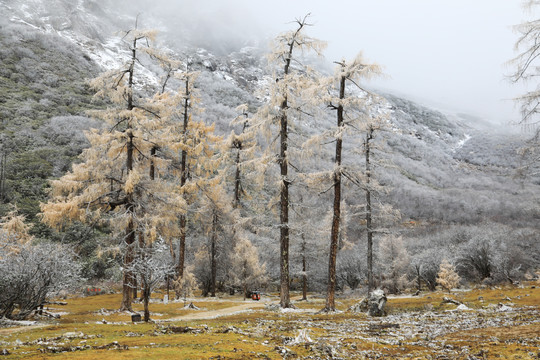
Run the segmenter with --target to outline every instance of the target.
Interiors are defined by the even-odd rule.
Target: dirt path
[[[0,328],[0,335],[7,335],[18,332],[23,331],[52,326],[51,324],[37,324],[39,325],[20,326],[5,328]]]
[[[267,303],[255,302],[253,303],[248,303],[225,308],[217,310],[207,311],[194,311],[192,313],[178,317],[167,319],[163,321],[188,321],[217,318],[218,317],[231,315],[253,309],[257,309],[264,308]]]

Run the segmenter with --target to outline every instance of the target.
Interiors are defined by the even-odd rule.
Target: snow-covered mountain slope
[[[386,104],[381,105],[389,110],[391,129],[379,138],[390,167],[377,169],[382,182],[393,189],[388,199],[399,207],[405,217],[444,221],[468,222],[485,217],[515,218],[524,211],[518,206],[523,202],[533,204],[537,196],[537,186],[528,181],[523,187],[511,178],[518,163],[516,151],[523,139],[519,136],[494,138],[486,129],[475,129],[461,117],[450,118],[442,113],[393,95],[385,94]],[[2,21],[2,36],[20,36],[23,40],[17,49],[14,41],[9,42],[10,62],[14,66],[3,73],[11,79],[6,86],[17,86],[17,72],[33,66],[22,66],[32,59],[37,62],[42,53],[49,63],[58,60],[87,70],[83,73],[72,72],[63,74],[61,68],[44,64],[40,78],[46,75],[73,82],[77,76],[84,77],[119,66],[127,50],[117,32],[134,27],[135,16],[126,16],[116,10],[113,1],[81,0],[0,0],[0,12],[5,15]],[[191,33],[177,29],[179,36],[174,42],[167,42],[167,37],[160,38],[158,46],[175,53],[178,59],[201,71],[197,86],[201,94],[205,120],[216,124],[217,131],[222,134],[230,133],[229,123],[237,114],[235,107],[247,102],[254,111],[259,103],[256,92],[269,77],[263,50],[252,46],[240,47],[224,52],[224,46],[219,49],[203,48],[191,39],[183,39]],[[36,109],[47,108],[44,94],[55,92],[68,94],[80,106],[65,109],[61,115],[84,115],[84,109],[97,105],[68,93],[74,89],[60,89],[53,80],[32,91],[31,102],[21,94],[20,98],[9,100],[32,113]],[[50,146],[39,132],[40,127],[48,124],[46,119],[29,126],[29,117],[13,105],[13,110],[3,118],[3,135],[26,128],[35,141],[21,147],[25,151],[34,151],[38,148]],[[142,16],[144,25],[152,24],[170,34],[171,30],[160,19]],[[53,43],[49,46],[33,45],[34,34],[40,34]],[[331,160],[331,152],[320,155]],[[42,114],[60,115],[46,110]],[[20,136],[11,141],[23,142]],[[32,89],[30,77],[27,86]],[[363,162],[362,157],[358,156],[358,163]],[[528,212],[528,218],[537,216]]]

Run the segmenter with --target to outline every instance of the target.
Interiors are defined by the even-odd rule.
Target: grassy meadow
[[[41,319],[32,325],[0,328],[0,358],[7,359],[277,359],[289,358],[324,359],[328,358],[355,359],[393,358],[398,359],[540,359],[540,290],[536,284],[527,284],[519,287],[502,287],[462,291],[425,293],[415,296],[390,297],[387,304],[388,316],[370,319],[366,314],[347,310],[360,299],[347,298],[339,299],[339,312],[332,314],[318,313],[324,306],[324,298],[313,295],[306,301],[294,301],[297,309],[286,311],[272,309],[266,305],[279,303],[276,295],[264,295],[260,302],[245,300],[239,296],[223,296],[216,299],[198,297],[187,300],[197,306],[198,310],[186,309],[184,301],[174,301],[164,305],[161,293],[156,294],[150,306],[152,323],[132,323],[130,314],[117,312],[121,299],[121,293],[83,297],[68,297],[66,305],[50,304],[47,311],[61,315],[60,319]],[[442,302],[446,296],[465,304],[459,310],[455,304]],[[134,304],[134,310],[142,312],[142,304]]]

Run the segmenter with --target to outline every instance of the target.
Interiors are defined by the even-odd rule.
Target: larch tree
[[[460,280],[460,278],[456,271],[455,267],[446,259],[441,262],[440,266],[436,281],[441,287],[449,292],[454,288],[458,287]]]
[[[381,195],[389,190],[381,185],[377,179],[375,170],[376,166],[393,166],[379,156],[383,152],[381,144],[376,141],[377,134],[387,130],[389,122],[383,109],[382,113],[370,119],[365,125],[364,129],[365,133],[362,151],[365,157],[364,167],[364,173],[356,179],[352,176],[348,177],[354,181],[358,180],[360,187],[365,191],[365,202],[363,215],[367,239],[367,271],[368,293],[371,293],[375,288],[374,265],[374,235],[378,233],[388,233],[388,229],[385,226],[396,221],[402,217],[399,210],[394,208],[389,204],[381,202]]]
[[[321,223],[327,224],[325,221],[314,223],[314,219],[319,219],[325,215],[321,212],[320,199],[314,196],[311,189],[298,181],[294,194],[295,201],[291,202],[291,222],[290,226],[291,236],[298,240],[291,244],[291,276],[294,282],[299,280],[302,290],[302,296],[301,300],[307,300],[307,296],[310,280],[309,275],[312,275],[318,266],[313,266],[314,261],[318,258],[318,254],[323,254],[326,250],[318,240],[323,236],[327,236],[325,232],[321,231]],[[315,165],[306,161],[301,161],[305,165]]]
[[[58,180],[52,181],[52,190],[49,202],[41,205],[42,219],[48,225],[60,227],[67,222],[76,220],[90,224],[103,223],[109,226],[120,240],[120,244],[123,249],[123,297],[120,309],[131,311],[135,281],[132,265],[138,245],[151,243],[160,236],[169,241],[179,233],[178,217],[186,213],[186,204],[176,181],[166,176],[174,167],[172,160],[165,155],[170,151],[177,151],[181,145],[175,136],[177,125],[175,114],[180,98],[176,93],[152,85],[150,80],[143,76],[142,63],[157,58],[157,51],[149,46],[155,37],[155,32],[135,29],[127,31],[123,39],[129,50],[129,55],[122,67],[105,73],[90,82],[98,97],[103,98],[111,104],[107,109],[91,111],[91,115],[106,122],[108,128],[94,129],[86,133],[90,146],[80,156],[81,162],[73,165],[72,170]],[[153,96],[147,88],[153,88]]]
[[[201,190],[200,197],[198,204],[198,209],[194,219],[201,228],[208,240],[208,244],[206,248],[202,250],[199,256],[208,256],[207,262],[201,259],[202,271],[207,273],[200,277],[207,279],[206,286],[203,290],[205,294],[209,293],[212,298],[216,296],[218,272],[218,258],[225,256],[223,249],[227,247],[222,244],[227,238],[230,238],[230,229],[235,215],[233,211],[231,198],[226,192],[221,177],[216,176],[213,182]],[[227,273],[226,269],[221,269],[222,275]]]
[[[183,90],[182,113],[181,112],[182,122],[181,137],[185,145],[187,142],[189,125],[192,114],[191,113],[195,96],[193,92],[194,84],[196,77],[199,74],[186,71],[182,80],[184,81],[185,86]],[[185,265],[185,254],[187,223],[185,214],[180,215],[180,229],[179,248],[177,270],[178,278],[182,279]],[[188,176],[188,146],[184,146],[181,150],[180,161],[180,185],[181,189],[185,190]],[[186,192],[184,191],[183,195],[186,199]]]
[[[509,62],[515,66],[515,72],[512,73],[510,77],[513,82],[526,82],[533,81],[538,77],[540,70],[538,61],[540,54],[540,47],[537,42],[540,37],[540,19],[533,19],[522,23],[516,26],[515,31],[520,35],[515,45],[515,51],[519,52],[517,56]],[[531,125],[538,129],[539,121],[537,116],[540,112],[540,91],[539,84],[536,84],[535,88],[526,92],[526,93],[516,99],[521,106],[522,120],[522,124]],[[531,10],[537,7],[540,3],[535,0],[528,0],[523,3],[527,9]]]
[[[231,268],[231,275],[233,283],[242,288],[244,299],[248,296],[248,289],[253,288],[257,288],[265,282],[266,278],[266,272],[265,265],[260,263],[258,250],[246,236],[239,236],[234,247]]]
[[[521,155],[527,160],[519,170],[522,173],[530,172],[531,168],[538,174],[538,164],[540,160],[540,121],[538,116],[540,113],[540,84],[536,81],[540,73],[540,48],[539,44],[540,34],[540,19],[536,18],[517,25],[514,29],[519,35],[519,37],[515,44],[515,50],[519,54],[508,62],[515,67],[515,71],[509,75],[511,82],[525,84],[527,88],[525,93],[515,99],[516,103],[520,105],[521,117],[520,123],[525,129],[535,132],[533,136],[521,150]],[[540,5],[539,0],[528,0],[523,2],[525,8],[531,12]]]
[[[240,209],[245,205],[242,201],[251,200],[250,192],[248,186],[255,189],[252,191],[260,190],[260,187],[263,182],[263,170],[259,168],[264,165],[257,156],[257,152],[256,133],[249,128],[250,121],[248,112],[249,108],[247,104],[242,104],[236,109],[240,114],[229,124],[234,128],[224,142],[224,146],[221,150],[223,157],[224,177],[226,182],[233,182],[233,208]]]
[[[289,242],[290,238],[289,225],[289,188],[293,181],[293,174],[289,172],[291,163],[291,146],[290,141],[299,118],[305,114],[305,109],[302,109],[303,98],[302,93],[309,77],[310,68],[303,64],[301,56],[311,51],[319,55],[325,47],[324,43],[304,34],[305,28],[309,25],[306,17],[296,20],[296,29],[280,35],[274,40],[272,52],[268,56],[269,62],[275,67],[274,80],[268,82],[267,92],[268,100],[255,115],[249,125],[252,130],[259,131],[265,135],[269,145],[266,154],[269,158],[274,158],[279,166],[279,208],[280,218],[279,222],[280,236],[280,307],[285,308],[291,307],[289,289],[290,285]]]
[[[259,158],[260,150],[256,140],[258,134],[250,126],[249,104],[242,104],[236,108],[239,115],[229,123],[233,129],[228,137],[224,139],[220,149],[221,159],[221,172],[223,187],[232,195],[232,208],[228,212],[228,217],[227,221],[231,224],[229,234],[226,238],[231,241],[227,245],[226,260],[229,270],[227,274],[227,284],[232,291],[239,286],[244,287],[244,285],[253,283],[252,279],[259,278],[260,270],[256,270],[253,274],[245,273],[236,273],[233,264],[244,258],[250,264],[253,260],[248,259],[251,252],[250,247],[254,246],[249,239],[249,233],[256,232],[258,215],[262,212],[260,208],[262,189],[264,182],[264,171],[267,165],[264,158]],[[243,243],[242,247],[236,248],[239,242]],[[240,254],[236,250],[247,251]],[[254,262],[258,264],[258,259]]]
[[[352,62],[343,61],[336,62],[337,66],[335,74],[321,83],[319,94],[314,96],[315,101],[320,102],[336,112],[336,126],[332,127],[313,137],[306,142],[305,146],[328,144],[335,142],[334,165],[332,172],[325,171],[313,174],[310,183],[325,183],[329,177],[334,191],[332,219],[330,234],[330,246],[328,268],[328,284],[325,311],[335,311],[336,271],[336,265],[338,250],[338,244],[341,231],[340,227],[342,220],[342,184],[343,176],[352,177],[342,162],[343,154],[343,141],[346,134],[353,132],[358,133],[364,129],[366,124],[371,122],[373,117],[373,96],[359,86],[359,82],[370,78],[381,73],[380,67],[375,64],[367,64],[360,53]]]
[[[34,239],[30,234],[31,225],[27,224],[24,215],[19,215],[16,208],[13,209],[4,216],[0,218],[0,261],[5,256],[18,251],[18,248],[22,245],[28,244]]]
[[[251,199],[250,195],[263,181],[262,171],[256,171],[261,165],[255,154],[257,148],[255,138],[256,134],[249,129],[248,105],[241,105],[237,109],[241,114],[230,123],[235,128],[226,139],[215,138],[213,142],[214,156],[207,160],[213,172],[208,177],[206,183],[199,186],[200,194],[195,215],[195,220],[208,238],[208,246],[200,249],[197,255],[198,264],[196,268],[197,274],[203,284],[203,293],[209,293],[212,297],[216,296],[218,276],[222,285],[227,285],[233,288],[238,286],[238,275],[225,270],[227,266],[231,270],[233,261],[239,255],[234,253],[238,239],[247,237],[246,227],[250,226],[252,218],[246,214],[251,211],[248,204]]]
[[[212,177],[218,166],[213,159],[215,151],[214,147],[215,143],[221,141],[214,134],[214,125],[207,125],[201,116],[202,110],[199,106],[200,98],[195,86],[199,73],[186,68],[183,72],[177,73],[177,78],[183,83],[177,94],[181,100],[178,109],[180,122],[177,132],[179,143],[179,159],[175,161],[176,167],[179,172],[179,181],[180,191],[184,200],[188,205],[194,203],[200,191]],[[179,280],[184,276],[186,253],[186,244],[188,217],[188,213],[180,215],[179,225],[180,229],[177,265],[177,274]]]

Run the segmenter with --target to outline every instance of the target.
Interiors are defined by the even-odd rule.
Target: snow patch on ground
[[[38,27],[18,17],[14,16],[10,18],[10,21],[13,22],[23,24],[29,26],[34,29],[40,31],[42,30]]]
[[[471,139],[471,136],[468,134],[464,134],[464,138],[459,141],[458,142],[452,149],[452,152],[455,152],[464,146],[466,142],[470,139]]]

